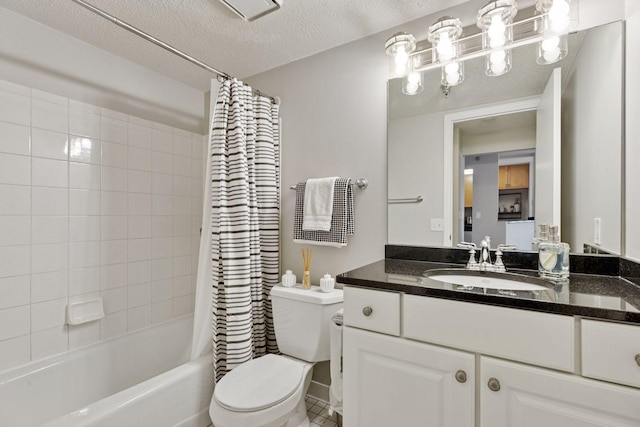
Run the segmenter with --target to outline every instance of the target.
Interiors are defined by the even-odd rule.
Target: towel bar
[[[418,195],[420,196],[418,196],[414,198],[406,198],[388,199],[388,204],[397,204],[416,203],[420,203],[424,200],[422,196]]]
[[[351,183],[350,185],[357,185],[358,188],[362,190],[366,189],[368,186],[368,180],[365,178],[358,178],[355,183]],[[289,188],[293,190],[297,189],[296,188],[296,185],[291,185]]]

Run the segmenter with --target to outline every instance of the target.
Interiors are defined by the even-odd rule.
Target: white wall
[[[582,252],[584,243],[594,243],[594,218],[601,218],[601,247],[617,253],[620,249],[621,226],[621,214],[619,208],[621,199],[622,163],[622,83],[622,48],[621,23],[591,29],[583,41],[568,83],[563,89],[562,162],[562,240],[570,244],[572,252]]]
[[[519,150],[535,149],[536,139],[536,132],[535,127],[524,127],[481,134],[466,134],[462,131],[461,146],[461,155],[467,155],[486,153],[494,153]]]
[[[470,156],[465,159],[465,168],[470,168],[474,170],[473,179],[473,224],[472,241],[478,246],[485,235],[489,235],[492,240],[492,247],[497,247],[497,245],[505,242],[505,222],[498,220],[499,195],[498,186],[498,163],[499,157],[497,153],[490,153],[475,157]]]
[[[626,142],[626,181],[625,198],[626,202],[625,221],[625,230],[626,256],[640,261],[640,197],[638,191],[638,185],[640,178],[640,127],[640,83],[638,77],[640,73],[640,29],[640,3],[636,0],[626,0],[626,78],[625,82],[626,88],[625,104],[626,118],[625,138]]]
[[[204,93],[163,75],[157,73],[8,10],[0,8],[0,78],[26,86],[144,118],[202,134],[206,134],[205,105]],[[150,44],[147,49],[159,49]],[[193,66],[185,61],[185,67]]]
[[[386,151],[386,82],[388,67],[383,47],[375,38],[366,38],[284,66],[251,78],[248,82],[264,92],[281,98],[282,136],[282,204],[281,224],[283,269],[291,269],[301,278],[303,273],[301,248],[306,246],[292,243],[295,193],[289,186],[308,178],[328,176],[363,177],[369,179],[369,187],[364,190],[355,189],[355,235],[349,238],[347,247],[339,249],[315,246],[311,271],[312,283],[318,284],[320,276],[328,272],[334,275],[383,258],[387,224],[386,203],[387,192]]]

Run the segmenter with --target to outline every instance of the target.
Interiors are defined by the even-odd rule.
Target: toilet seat
[[[226,374],[215,387],[214,398],[219,405],[228,410],[238,412],[248,412],[257,411],[274,406],[290,397],[299,387],[305,376],[305,363],[282,356],[269,354],[264,356],[244,363]]]

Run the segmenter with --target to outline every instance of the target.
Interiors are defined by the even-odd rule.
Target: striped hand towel
[[[347,245],[347,235],[354,235],[354,211],[353,192],[350,178],[338,178],[335,182],[333,208],[330,231],[305,231],[302,229],[304,204],[304,198],[306,183],[302,182],[296,185],[296,199],[294,217],[294,242],[297,243],[338,247],[343,247]]]

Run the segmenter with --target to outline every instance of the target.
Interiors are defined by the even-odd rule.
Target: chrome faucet
[[[490,236],[485,236],[481,242],[481,248],[479,264],[480,264],[480,270],[491,270],[492,266],[490,254],[490,249],[491,251],[490,245],[491,241]]]
[[[467,269],[472,270],[490,271],[499,272],[505,272],[506,268],[502,260],[503,250],[511,250],[517,248],[513,245],[499,244],[496,251],[496,258],[495,263],[491,263],[491,249],[490,245],[491,241],[490,236],[485,236],[481,242],[479,259],[476,262],[475,255],[477,247],[474,243],[462,242],[457,245],[459,247],[469,249],[470,256],[466,266]]]

